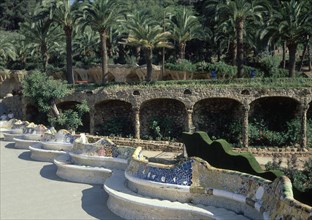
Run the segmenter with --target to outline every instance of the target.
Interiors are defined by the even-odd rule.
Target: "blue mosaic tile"
[[[65,133],[64,142],[69,143],[73,143],[76,138],[77,137],[72,136],[71,134],[67,133],[66,135]]]
[[[175,167],[171,169],[168,169],[156,167],[148,167],[150,166],[145,167],[141,166],[134,175],[138,178],[162,183],[166,183],[173,184],[190,186],[192,183],[192,160],[182,162]]]

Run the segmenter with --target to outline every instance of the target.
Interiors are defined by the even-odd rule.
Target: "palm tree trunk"
[[[101,80],[103,85],[105,84],[108,71],[108,63],[107,46],[107,42],[106,44],[107,37],[106,30],[98,32],[100,33],[101,51],[102,74],[102,80]]]
[[[136,62],[138,65],[140,58],[141,47],[137,46],[136,49]]]
[[[312,68],[311,59],[311,51],[310,53],[311,49],[310,44],[308,44],[308,49],[307,47],[308,53],[308,62],[309,70],[310,72]]]
[[[286,66],[286,41],[283,42],[283,46],[282,49],[283,47],[282,51],[283,49],[282,54],[282,66],[285,70]]]
[[[220,42],[218,39],[217,44],[217,49],[218,47],[217,52],[217,62],[220,62],[221,58],[221,49]]]
[[[239,78],[243,77],[244,72],[243,69],[244,54],[243,45],[243,34],[244,22],[242,18],[238,18],[236,22],[236,29],[237,37],[236,35],[237,45],[237,77]]]
[[[147,48],[143,51],[145,52],[145,56],[147,67],[146,81],[150,82],[151,80],[153,71],[152,66],[152,49],[148,48]]]
[[[42,59],[43,71],[45,72],[47,68],[48,62],[49,57],[48,59],[47,45],[45,44],[44,43],[41,47],[41,53]]]
[[[289,50],[289,77],[295,77],[295,72],[296,60],[296,56],[297,44],[295,43],[291,43],[287,45],[287,46]]]
[[[309,35],[307,35],[306,39],[306,43],[304,47],[304,49],[302,53],[300,64],[299,69],[298,67],[298,71],[301,71],[303,65],[305,54],[306,56],[307,49],[309,42]]]
[[[186,44],[184,43],[180,43],[179,46],[179,52],[180,50],[179,58],[181,59],[185,59],[185,54]]]
[[[72,67],[72,27],[68,26],[65,26],[64,28],[66,39],[66,64],[67,70],[66,75],[68,83],[69,84],[75,84],[74,79],[74,77]]]

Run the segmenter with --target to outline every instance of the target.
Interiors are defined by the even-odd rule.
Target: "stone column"
[[[94,135],[95,129],[95,119],[94,121],[95,113],[95,106],[90,106],[90,112],[89,110],[90,120],[90,134]]]
[[[186,109],[187,113],[187,128],[188,132],[194,132],[195,130],[195,128],[193,124],[193,118],[192,116],[193,112],[193,108],[191,107],[192,108],[188,108]]]
[[[304,102],[300,104],[300,110],[301,116],[300,114],[301,120],[301,143],[300,143],[302,148],[308,147],[307,146],[307,112],[309,108],[309,105],[305,99]]]
[[[22,102],[22,110],[21,108],[22,112],[21,118],[23,121],[27,120],[27,105],[28,103],[26,98],[22,97],[21,104]]]
[[[133,108],[134,116],[134,123],[135,135],[134,133],[135,139],[140,139],[140,111],[139,107],[135,107]]]
[[[242,124],[243,122],[242,129],[242,141],[243,147],[246,147],[247,148],[249,144],[249,136],[248,138],[249,134],[248,129],[249,123],[248,119],[250,107],[249,104],[245,103],[243,107],[243,120]]]

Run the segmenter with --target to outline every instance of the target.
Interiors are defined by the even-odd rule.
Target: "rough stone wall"
[[[94,116],[96,131],[99,132],[99,127],[104,124],[109,122],[111,120],[118,120],[115,122],[119,123],[120,121],[125,123],[127,127],[125,131],[132,135],[134,134],[134,130],[133,125],[134,124],[133,113],[130,103],[125,102],[117,100],[109,100],[111,101],[106,101],[99,103],[95,106],[95,114]]]
[[[220,99],[218,98],[211,98],[213,99],[208,99],[197,102],[194,107],[193,116],[193,123],[197,130],[205,131],[210,137],[214,136],[218,138],[227,138],[228,134],[231,132],[230,127],[231,124],[236,122],[239,123],[241,122],[242,118],[241,104],[237,101],[225,98]]]
[[[175,133],[181,133],[182,131],[186,131],[186,110],[183,103],[179,102],[175,100],[167,99],[157,99],[149,101],[142,104],[140,112],[141,126],[141,133],[142,137],[146,136],[151,135],[151,130],[150,128],[153,120],[157,121],[161,127],[161,132],[164,134],[168,132],[168,131],[164,129],[171,129],[171,132]],[[166,122],[162,123],[163,119]]]
[[[305,103],[311,103],[312,99],[312,89],[266,89],[232,88],[220,88],[198,87],[194,88],[185,86],[186,87],[163,86],[165,87],[152,87],[130,86],[121,89],[116,87],[108,88],[100,88],[92,90],[77,91],[73,94],[66,97],[58,102],[64,102],[73,101],[80,102],[85,99],[92,112],[90,115],[90,124],[92,128],[96,125],[102,123],[102,114],[97,106],[101,103],[111,100],[115,100],[130,103],[121,115],[127,115],[135,110],[149,112],[145,117],[145,113],[140,112],[141,131],[142,131],[141,137],[146,134],[146,119],[151,112],[155,113],[173,115],[181,125],[184,120],[184,128],[187,122],[192,121],[196,124],[201,123],[202,120],[208,120],[203,124],[209,126],[210,115],[216,114],[217,110],[223,111],[223,115],[233,116],[233,121],[237,116],[241,116],[242,110],[238,110],[240,106],[248,109],[249,105],[251,104],[250,112],[254,111],[253,105],[264,100],[263,98],[274,100],[266,103],[270,105],[284,100],[295,110],[297,114],[301,114],[297,107]],[[154,104],[145,111],[145,107],[147,103],[152,103],[151,100],[159,100],[159,104],[168,100],[172,100],[160,108],[158,104]],[[261,109],[266,108],[267,104],[263,104]],[[24,105],[19,107],[25,108],[27,101],[25,101]],[[215,102],[214,99],[223,101],[222,102]],[[159,110],[166,107],[166,111]],[[310,116],[311,108],[307,115]],[[109,104],[105,108],[110,109]],[[131,117],[131,121],[134,122],[133,118]],[[187,109],[187,116],[185,112]],[[132,130],[134,126],[132,123]],[[191,114],[192,118],[189,117]],[[181,116],[176,116],[178,114]]]
[[[14,96],[11,96],[4,98],[2,102],[6,107],[8,111],[7,114],[10,110],[14,114],[15,118],[19,119],[23,119],[22,102],[22,97],[18,95]]]
[[[299,110],[299,103],[293,99],[285,97],[265,97],[254,101],[251,104],[249,115],[250,117],[254,117],[262,119],[268,123],[270,130],[282,131],[286,126],[287,122],[293,119],[297,116],[299,116],[300,111]]]

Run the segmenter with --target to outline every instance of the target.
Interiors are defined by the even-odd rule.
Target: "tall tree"
[[[165,47],[170,48],[172,47],[168,40],[170,33],[168,32],[164,32],[163,29],[155,19],[154,19],[147,13],[143,11],[138,11],[134,14],[129,14],[125,22],[126,28],[129,32],[129,35],[125,42],[129,45],[138,46],[142,48],[144,52],[147,68],[146,81],[151,81],[153,71],[152,67],[153,49],[156,48],[160,48]]]
[[[40,0],[30,0],[24,1],[26,0],[1,0],[0,7],[0,27],[6,30],[19,30],[20,26],[19,24],[30,18],[32,16],[28,13],[34,8],[36,4]]]
[[[237,77],[239,78],[243,76],[244,50],[243,46],[244,42],[244,34],[246,22],[249,20],[258,21],[258,22],[262,21],[264,13],[268,13],[268,6],[264,0],[254,0],[256,1],[248,0],[239,0],[223,1],[209,0],[207,3],[209,7],[216,7],[216,13],[220,18],[222,20],[228,20],[229,18],[234,21],[236,37],[237,49]]]
[[[109,29],[114,25],[115,25],[118,20],[121,16],[123,12],[123,8],[120,1],[116,0],[95,0],[93,1],[88,1],[82,4],[80,10],[84,11],[83,12],[83,16],[79,19],[83,27],[90,26],[94,31],[98,32],[100,37],[101,51],[102,75],[102,84],[105,84],[108,73],[108,64],[107,43],[107,39],[109,35]]]
[[[49,15],[49,17],[52,21],[59,25],[63,28],[65,34],[66,44],[66,79],[69,84],[74,84],[74,77],[72,67],[73,69],[72,58],[72,38],[73,30],[75,22],[75,15],[77,14],[78,2],[72,4],[70,0],[54,0],[50,1],[43,1],[41,9],[38,13],[38,16],[45,16]]]
[[[21,24],[21,33],[25,36],[25,40],[33,46],[34,50],[37,50],[40,55],[42,64],[43,71],[46,71],[47,66],[49,61],[50,55],[52,51],[59,47],[59,43],[61,39],[61,35],[60,30],[58,26],[52,24],[52,21],[48,18],[43,18],[41,19],[37,19],[35,22],[31,21],[27,21]]]
[[[195,16],[193,11],[188,8],[184,7],[181,9],[177,9],[172,19],[173,23],[172,38],[178,43],[179,53],[179,58],[181,59],[185,59],[185,55],[186,43],[191,40],[197,38],[197,39],[202,38],[203,38],[204,34],[203,28],[199,21],[199,19]]]
[[[312,21],[312,16],[311,9],[307,6],[310,0],[295,1],[297,0],[292,0],[288,1],[282,1],[281,6],[278,10],[274,10],[273,16],[269,26],[262,31],[261,38],[268,37],[270,41],[275,38],[279,37],[286,42],[286,45],[289,51],[289,66],[288,64],[289,72],[289,77],[295,77],[296,58],[297,48],[298,44],[303,41],[308,34],[308,30],[310,30]]]
[[[0,42],[0,61],[4,61],[5,61],[9,58],[13,59],[13,61],[16,57],[16,51],[15,46],[11,43],[9,37],[10,39],[10,34],[1,31],[0,34],[1,35]],[[0,66],[1,66],[1,62],[0,62]],[[6,62],[2,62],[4,63]]]

